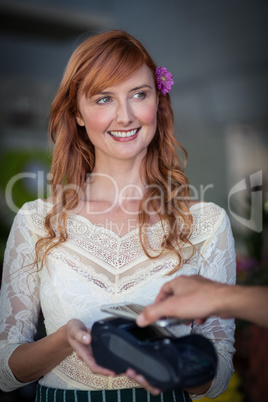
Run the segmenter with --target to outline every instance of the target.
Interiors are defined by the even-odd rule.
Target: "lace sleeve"
[[[214,233],[204,244],[201,250],[200,265],[200,275],[219,282],[234,284],[236,279],[236,260],[234,246],[234,241],[229,220],[224,210],[223,215],[216,227]],[[221,394],[227,387],[233,371],[232,357],[235,350],[233,346],[234,342],[234,329],[235,327],[233,319],[222,319],[218,317],[211,317],[202,326],[194,325],[193,332],[202,334],[212,340],[218,353],[218,366],[217,373],[210,388],[205,395],[210,398],[214,398]],[[195,399],[200,399],[203,395],[191,395]]]
[[[30,228],[30,216],[26,204],[18,213],[14,220],[9,236],[5,252],[1,292],[0,297],[1,310],[0,313],[0,389],[6,392],[8,392],[27,384],[18,382],[13,375],[8,364],[9,359],[14,350],[21,344],[33,341],[39,314],[39,275],[37,269],[34,265],[35,255],[35,239]]]

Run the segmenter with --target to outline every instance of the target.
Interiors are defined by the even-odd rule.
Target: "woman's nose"
[[[131,105],[128,104],[128,102],[123,102],[119,104],[118,105],[117,110],[117,114],[116,118],[117,122],[125,126],[126,126],[132,122],[134,120],[133,113],[131,106]]]

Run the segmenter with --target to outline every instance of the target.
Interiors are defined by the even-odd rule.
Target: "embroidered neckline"
[[[72,221],[72,219],[77,219],[89,226],[93,230],[97,232],[109,234],[111,236],[119,242],[125,240],[129,237],[131,237],[139,232],[139,227],[132,230],[122,236],[118,235],[115,231],[112,230],[97,224],[92,223],[89,219],[82,215],[76,214],[71,212],[68,216],[67,220]],[[168,229],[168,223],[161,220],[149,226],[148,227],[149,232],[153,232],[159,228],[161,228],[165,233],[165,229]],[[195,210],[197,206],[203,208],[204,206],[215,205],[210,202],[199,202],[190,206],[189,209],[190,212]],[[53,207],[52,203],[39,198],[36,202],[40,202],[44,205],[50,205]]]

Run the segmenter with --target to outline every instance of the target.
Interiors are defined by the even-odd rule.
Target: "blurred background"
[[[48,118],[50,106],[71,53],[89,35],[112,29],[123,29],[137,37],[149,51],[159,66],[164,66],[173,74],[175,83],[171,91],[176,123],[176,138],[188,150],[189,158],[186,172],[192,184],[192,196],[196,199],[215,202],[225,208],[231,220],[237,249],[237,266],[238,282],[246,284],[268,284],[268,241],[267,230],[268,196],[267,190],[268,172],[267,156],[268,142],[268,23],[268,4],[265,0],[136,0],[0,0],[0,244],[0,259],[2,264],[5,244],[14,215],[24,202],[37,198],[44,198],[47,193],[47,179],[51,158],[48,143]],[[263,402],[268,374],[268,337],[267,330],[238,321],[236,336],[235,372],[228,389],[218,400],[223,401]],[[0,395],[2,401],[33,401],[33,386],[28,386],[12,393]]]

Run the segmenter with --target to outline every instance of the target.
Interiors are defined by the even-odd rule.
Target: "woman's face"
[[[146,153],[147,149],[155,134],[157,122],[157,115],[158,99],[155,88],[154,79],[151,70],[145,65],[144,65],[127,79],[117,85],[106,88],[98,94],[91,97],[85,97],[84,93],[78,99],[79,115],[77,117],[77,122],[80,126],[84,126],[91,141],[95,148],[95,153],[96,163],[100,159],[106,158],[121,159],[143,158]]]

